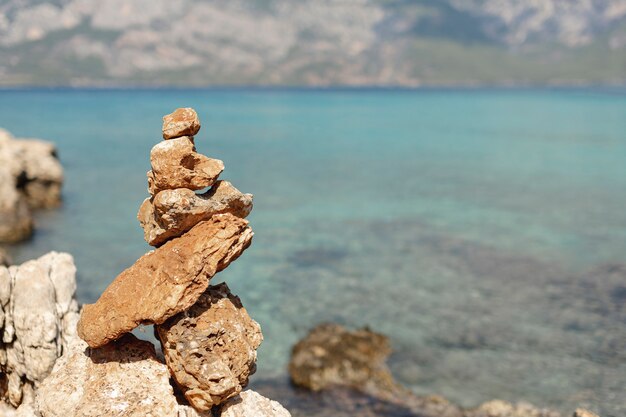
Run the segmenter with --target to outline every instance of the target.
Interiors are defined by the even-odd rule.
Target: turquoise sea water
[[[11,248],[14,259],[20,262],[52,250],[72,252],[78,265],[79,301],[92,303],[116,275],[149,249],[134,216],[145,196],[150,148],[160,140],[161,116],[182,105],[196,108],[204,125],[196,141],[199,151],[226,162],[223,176],[244,192],[255,193],[255,207],[250,219],[256,234],[251,249],[216,278],[226,280],[264,330],[257,381],[284,380],[290,347],[312,326],[326,320],[354,326],[367,325],[390,336],[395,350],[390,363],[397,378],[418,393],[439,393],[469,407],[494,397],[569,410],[583,404],[608,416],[626,416],[626,92],[586,90],[360,91],[133,90],[129,91],[35,90],[0,92],[0,125],[20,137],[39,137],[56,142],[66,173],[63,208],[37,213],[37,233],[31,241]]]

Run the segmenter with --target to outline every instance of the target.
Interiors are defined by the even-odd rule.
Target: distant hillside
[[[1,0],[0,5],[0,85],[250,85],[433,85],[626,83],[626,0],[239,0],[58,0],[46,2],[37,0]]]

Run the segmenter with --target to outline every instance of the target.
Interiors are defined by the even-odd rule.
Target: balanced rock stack
[[[239,395],[256,369],[256,351],[262,340],[261,327],[249,317],[239,298],[232,294],[226,284],[210,286],[209,281],[218,272],[224,269],[250,245],[253,233],[245,218],[252,210],[252,195],[242,193],[226,181],[217,181],[224,168],[222,161],[209,158],[196,152],[194,137],[200,129],[199,118],[193,109],[185,108],[163,117],[163,141],[154,146],[150,155],[152,169],[147,174],[150,197],[140,207],[138,219],[144,231],[146,241],[157,248],[143,256],[119,275],[94,304],[84,306],[78,326],[78,335],[92,348],[90,352],[129,350],[127,346],[139,342],[127,334],[140,324],[154,324],[169,371],[179,390],[199,415],[210,415],[211,409],[223,415],[243,416],[246,410],[266,410],[254,416],[290,416],[285,409],[258,395]],[[202,194],[194,192],[208,187],[208,191]],[[131,412],[114,415],[140,415]]]

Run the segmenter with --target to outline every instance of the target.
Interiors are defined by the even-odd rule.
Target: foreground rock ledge
[[[76,271],[71,254],[51,252],[37,259],[26,262],[19,266],[5,267],[0,265],[0,325],[2,340],[0,344],[0,397],[14,406],[32,402],[34,390],[51,372],[56,360],[73,343],[78,339],[76,335],[76,325],[78,318],[78,305],[74,297],[76,288],[75,275]]]
[[[211,286],[190,309],[171,318],[161,325],[155,326],[155,331],[160,341],[165,358],[175,380],[190,404],[199,410],[210,410],[212,406],[218,405],[235,396],[248,384],[248,377],[256,371],[256,351],[263,339],[259,324],[251,319],[238,297],[232,294],[226,283],[215,286]]]
[[[210,417],[211,413],[198,413],[190,407],[178,404],[169,381],[170,376],[167,367],[158,361],[152,343],[140,340],[129,334],[117,341],[99,349],[90,349],[82,342],[76,343],[72,350],[58,360],[51,375],[46,379],[37,392],[35,408],[42,417],[111,417],[125,416],[142,417],[146,416],[159,417]]]
[[[140,324],[159,324],[192,306],[207,288],[212,277],[240,256],[243,251],[250,245],[253,234],[247,221],[229,214],[221,214],[197,225],[184,235],[168,242],[159,248],[143,256],[132,266],[120,274],[104,292],[96,303],[84,306],[78,326],[78,335],[92,347],[99,347],[129,332]]]

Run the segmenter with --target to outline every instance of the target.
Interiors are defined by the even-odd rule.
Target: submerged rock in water
[[[201,221],[206,220],[217,214],[230,213],[238,217],[244,218],[251,212],[253,198],[251,194],[243,194],[227,181],[218,181],[205,194],[197,195],[191,190],[182,188],[171,190],[164,190],[160,192],[152,199],[146,199],[139,209],[138,219],[144,231],[145,240],[152,246],[157,246],[174,237],[180,236]]]
[[[184,136],[193,136],[197,134],[201,127],[201,125],[197,114],[195,110],[191,108],[177,108],[174,112],[163,117],[163,124],[162,131],[164,139],[171,139]]]
[[[193,140],[189,137],[181,137],[161,142],[152,148],[150,157],[152,170],[148,172],[148,189],[151,195],[155,195],[160,191],[168,189],[186,188],[192,190],[199,190],[213,185],[225,167],[221,160],[213,159],[196,152]]]
[[[189,407],[182,406],[178,403],[169,380],[170,376],[167,367],[158,361],[153,344],[140,340],[129,334],[118,340],[99,349],[89,349],[85,343],[79,342],[57,362],[51,375],[43,382],[36,395],[36,408],[42,417],[115,417],[119,416],[134,417],[210,417],[211,413],[199,413]]]
[[[162,323],[169,318],[191,307],[208,287],[210,279],[218,272],[224,269],[233,261],[250,245],[253,234],[247,221],[229,214],[220,214],[200,223],[185,234],[168,242],[159,248],[141,257],[134,265],[122,272],[104,292],[96,303],[84,306],[78,328],[79,336],[92,347],[99,347],[118,338],[143,323]]]
[[[160,341],[165,358],[175,380],[189,402],[198,410],[208,410],[237,395],[248,383],[248,377],[256,371],[256,351],[263,339],[259,325],[249,316],[238,297],[232,294],[226,283],[215,286],[211,286],[190,309],[171,318],[161,325],[155,326],[155,331]]]
[[[279,403],[264,397],[251,389],[243,392],[238,396],[225,403],[221,410],[220,417],[291,417],[291,414]]]
[[[345,386],[360,390],[374,396],[393,397],[405,394],[406,390],[397,383],[392,376],[386,364],[387,358],[391,352],[389,340],[386,336],[364,329],[351,331],[337,324],[322,324],[315,328],[293,348],[289,368],[289,373],[293,382],[297,385],[314,391],[318,391],[335,386]]]
[[[56,360],[76,341],[76,325],[78,318],[78,307],[75,297],[76,286],[75,277],[76,270],[72,257],[68,254],[52,252],[36,260],[26,262],[19,266],[6,267],[0,266],[0,324],[2,324],[2,344],[0,344],[0,387],[0,394],[13,406],[32,402],[33,392],[52,370]]]

